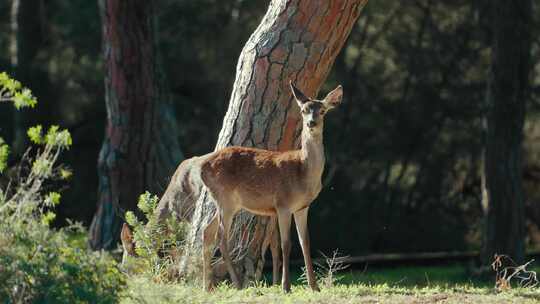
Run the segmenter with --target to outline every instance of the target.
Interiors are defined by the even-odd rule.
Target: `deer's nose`
[[[311,128],[316,126],[316,122],[312,120],[310,120],[309,122],[308,120],[307,126]]]

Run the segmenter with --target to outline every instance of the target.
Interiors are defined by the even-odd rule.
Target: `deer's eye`
[[[320,110],[319,115],[324,115],[325,113],[325,111],[321,111]]]

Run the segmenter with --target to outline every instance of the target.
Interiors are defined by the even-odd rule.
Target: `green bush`
[[[30,128],[28,134],[31,141],[38,147],[31,153],[27,153],[19,165],[23,174],[0,191],[0,301],[7,303],[112,303],[117,302],[120,292],[125,284],[124,277],[117,268],[117,262],[106,252],[94,252],[87,248],[86,233],[81,225],[72,223],[66,227],[59,229],[50,228],[50,224],[55,218],[54,207],[60,203],[60,193],[44,190],[52,188],[49,182],[66,179],[71,175],[70,171],[56,163],[61,152],[71,146],[71,136],[67,130],[61,130],[56,126],[51,126],[44,135],[41,126]],[[0,73],[0,101],[12,101],[15,107],[35,106],[36,101],[29,90],[25,89],[17,82],[8,77],[6,73]],[[0,172],[5,169],[9,150],[7,144],[0,138]],[[79,238],[78,242],[73,241],[74,235]]]
[[[117,301],[118,295],[124,284],[123,276],[118,270],[115,262],[108,254],[101,252],[93,252],[85,248],[76,248],[69,243],[68,237],[71,233],[82,232],[82,228],[71,227],[58,230],[50,229],[46,221],[39,221],[34,219],[26,221],[12,221],[0,219],[0,283],[0,299],[6,299],[7,303],[113,303]]]
[[[146,275],[159,282],[172,282],[176,281],[180,278],[178,267],[182,256],[189,225],[186,221],[180,221],[174,213],[162,223],[157,222],[155,214],[155,210],[158,204],[158,197],[152,195],[147,191],[139,197],[138,206],[145,218],[145,223],[137,219],[134,213],[130,211],[126,212],[125,218],[127,222],[133,228],[133,240],[135,244],[136,257],[129,257],[124,266],[132,273]]]

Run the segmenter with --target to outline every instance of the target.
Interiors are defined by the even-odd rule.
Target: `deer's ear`
[[[300,90],[293,85],[292,81],[290,81],[291,90],[293,94],[294,97],[300,106],[309,101],[310,99],[303,94]]]
[[[341,85],[339,85],[339,86],[329,93],[327,95],[324,99],[324,104],[328,107],[326,108],[331,109],[341,104],[343,93],[343,89]]]

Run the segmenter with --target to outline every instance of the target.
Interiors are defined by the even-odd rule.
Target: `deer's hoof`
[[[311,286],[311,289],[315,292],[320,292],[320,288],[316,285],[312,285],[314,286]]]
[[[241,290],[243,287],[241,283],[239,282],[234,282],[234,285],[237,290]]]

